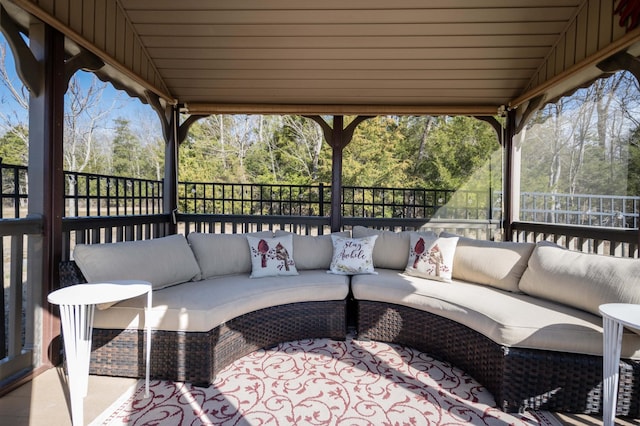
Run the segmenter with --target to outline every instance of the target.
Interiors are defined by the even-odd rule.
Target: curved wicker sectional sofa
[[[74,252],[75,261],[61,263],[61,285],[108,279],[136,278],[154,283],[154,306],[151,318],[153,329],[151,372],[153,377],[207,385],[220,369],[247,353],[285,341],[317,337],[346,338],[349,317],[356,328],[358,338],[398,343],[419,349],[463,369],[490,390],[501,408],[510,412],[532,408],[564,412],[593,413],[601,412],[602,358],[602,320],[596,311],[600,303],[615,302],[640,303],[640,261],[571,252],[549,244],[503,243],[459,238],[454,256],[452,282],[441,282],[408,275],[404,271],[409,255],[409,233],[382,231],[354,226],[353,238],[377,235],[372,257],[376,273],[350,276],[327,274],[333,248],[330,236],[293,236],[293,256],[300,275],[249,279],[251,269],[246,240],[242,235],[192,234],[147,241],[81,247]],[[96,312],[91,374],[143,377],[143,299],[139,297]],[[640,417],[640,335],[624,331],[617,415]],[[177,266],[193,261],[198,266],[183,271]],[[141,251],[147,255],[141,265],[139,256]],[[170,251],[154,246],[171,245]]]
[[[299,275],[270,277],[250,279],[251,265],[246,237],[242,235],[220,235],[191,233],[188,244],[184,236],[178,235],[152,240],[76,247],[74,253],[75,261],[62,263],[60,268],[61,286],[84,282],[103,282],[130,278],[150,281],[153,285],[153,309],[149,317],[152,326],[151,377],[188,382],[205,386],[212,382],[218,371],[238,358],[253,351],[287,341],[320,337],[344,339],[346,335],[346,301],[349,290],[349,277],[326,273],[327,261],[313,253],[323,248],[331,254],[331,237],[309,240],[309,257],[300,249],[300,265],[308,264],[309,268],[299,267]],[[95,312],[90,374],[134,377],[143,377],[145,371],[143,354],[144,298],[133,298]],[[266,232],[253,235],[273,236]]]

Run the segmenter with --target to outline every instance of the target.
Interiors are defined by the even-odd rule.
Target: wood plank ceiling
[[[593,66],[587,74],[571,72],[580,64],[608,46],[622,39],[626,49],[632,39],[614,16],[615,0],[327,0],[314,2],[295,0],[178,0],[12,0],[14,4],[63,31],[71,40],[96,54],[121,74],[103,70],[142,98],[148,89],[170,103],[179,102],[192,112],[220,111],[257,112],[406,112],[428,110],[456,113],[483,111],[491,113],[563,75],[573,78],[570,85],[577,85],[595,76]],[[543,92],[549,96],[557,96],[547,87]]]

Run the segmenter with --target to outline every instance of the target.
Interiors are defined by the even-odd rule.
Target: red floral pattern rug
[[[209,388],[200,388],[187,384],[152,380],[149,399],[144,397],[144,381],[140,381],[132,391],[94,421],[94,425],[383,425],[561,425],[550,413],[529,412],[522,415],[505,413],[496,408],[492,395],[472,378],[460,370],[418,351],[398,345],[348,339],[344,342],[325,339],[316,339],[284,343],[272,349],[257,351],[238,360],[223,370]]]

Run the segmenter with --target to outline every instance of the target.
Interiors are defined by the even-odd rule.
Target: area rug
[[[219,373],[214,383],[208,388],[195,387],[189,384],[152,380],[149,398],[144,398],[144,380],[140,382],[96,420],[91,425],[370,425],[538,425],[553,426],[561,424],[552,414],[543,412],[528,412],[524,414],[509,414],[497,409],[492,394],[463,371],[415,350],[392,344],[348,339],[344,342],[325,339],[305,340],[283,343],[271,349],[257,351],[236,361]]]

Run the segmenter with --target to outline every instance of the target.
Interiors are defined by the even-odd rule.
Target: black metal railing
[[[268,215],[320,216],[328,214],[330,207],[331,187],[322,184],[316,185],[291,185],[257,184],[179,182],[180,211],[189,214]],[[467,191],[440,189],[366,187],[346,186],[342,188],[342,216],[348,217],[415,218],[447,218],[454,219],[487,220],[499,219],[501,214],[500,193],[489,194],[485,191]]]
[[[162,213],[163,205],[163,182],[159,181],[103,175],[73,172],[65,172],[65,217],[88,216],[106,216],[141,215]]]
[[[16,218],[25,217],[27,210],[28,188],[28,181],[27,166],[21,166],[0,164],[0,173],[2,208],[0,211],[0,218]]]
[[[438,189],[362,187],[348,186],[342,188],[342,215],[346,218],[383,218],[500,221],[502,209],[501,192],[473,191]],[[182,182],[178,183],[179,211],[186,214],[324,217],[330,213],[331,187],[326,185],[293,185]],[[73,172],[65,172],[65,217],[151,215],[163,213],[163,182],[159,181]],[[637,229],[640,224],[640,197],[621,196],[522,192],[521,196],[520,221],[525,222],[627,229]],[[14,218],[25,217],[27,212],[28,180],[27,167],[0,164],[2,208],[0,218]]]
[[[329,212],[330,188],[321,184],[313,186],[309,185],[246,184],[236,183],[217,183],[182,182],[178,183],[179,209],[182,213],[193,214],[262,215],[324,216]]]
[[[160,181],[74,172],[65,172],[65,217],[90,216],[111,216],[157,214],[162,213],[163,205],[163,182]],[[17,218],[26,217],[27,213],[28,187],[28,168],[23,166],[0,164],[0,171],[2,208],[0,212],[0,218]]]
[[[438,189],[362,187],[343,187],[342,194],[342,213],[344,217],[388,218],[427,219],[431,218],[444,219],[492,220],[501,218],[500,192],[491,194],[485,191],[473,191]]]

